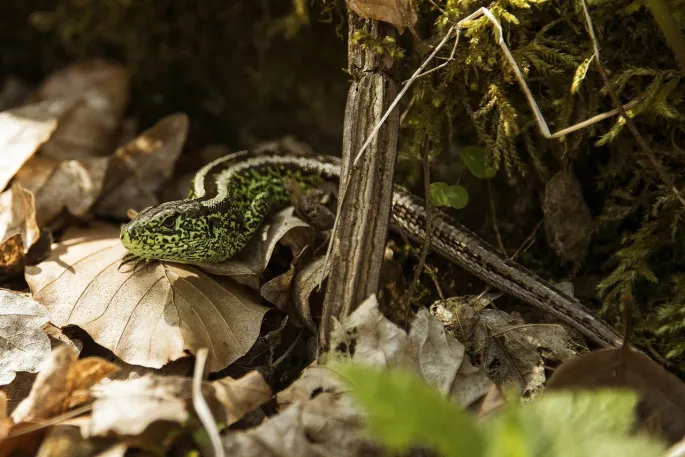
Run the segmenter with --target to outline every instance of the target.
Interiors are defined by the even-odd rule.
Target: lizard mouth
[[[132,239],[130,231],[127,223],[122,228],[120,234],[120,239],[123,245],[130,253],[135,254],[140,254],[139,244]]]

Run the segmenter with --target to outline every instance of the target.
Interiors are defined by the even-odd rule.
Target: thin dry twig
[[[434,268],[427,264],[424,264],[424,268],[428,273],[436,288],[438,294],[442,301],[446,300],[445,299],[443,292],[437,280],[437,269]],[[404,243],[412,254],[419,260],[421,255],[414,247],[404,231],[400,228],[398,232],[402,239]]]
[[[192,402],[196,412],[206,431],[210,439],[215,457],[225,457],[224,449],[221,440],[217,424],[202,394],[202,385],[208,352],[208,348],[202,348],[197,351],[192,384]]]
[[[415,269],[412,281],[410,288],[406,296],[411,298],[419,281],[421,273],[423,270],[430,247],[432,238],[432,221],[431,214],[430,191],[429,146],[424,144],[422,156],[423,174],[424,183],[426,220],[426,237],[423,244],[421,255],[419,259],[419,263]],[[408,314],[410,307],[406,306],[407,314],[405,322],[409,323]]]
[[[537,232],[544,222],[544,217],[536,225],[532,231],[529,235],[521,244],[511,257],[512,260],[515,260],[519,254],[523,251],[528,249],[527,244],[532,241]],[[529,244],[532,245],[532,243]]]
[[[599,45],[597,40],[586,0],[582,0],[581,3],[586,21],[589,36],[592,42],[594,51],[596,64],[610,97],[618,112],[625,121],[626,125],[645,154],[652,165],[665,183],[669,186],[685,209],[685,201],[676,186],[674,181],[658,160],[655,154],[638,131],[633,121],[628,114],[625,107],[621,105],[617,94],[612,85],[605,68],[601,62]]]
[[[502,240],[501,236],[497,222],[496,212],[494,202],[492,188],[490,180],[486,179],[487,186],[489,198],[490,206],[492,214],[492,223],[493,227],[499,247],[504,254],[504,255],[508,257],[508,254]]]

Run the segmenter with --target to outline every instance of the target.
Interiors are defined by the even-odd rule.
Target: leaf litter
[[[10,393],[20,377],[38,371],[30,391],[8,417],[0,414],[0,437],[11,435],[10,443],[28,435],[34,453],[48,453],[66,441],[75,453],[123,455],[130,446],[160,452],[182,437],[191,438],[198,449],[206,449],[191,399],[192,378],[174,375],[173,365],[182,363],[186,372],[189,356],[207,347],[213,380],[201,382],[201,393],[221,431],[225,451],[244,455],[282,454],[291,455],[366,455],[383,451],[365,431],[367,416],[349,394],[349,390],[331,366],[312,363],[295,379],[283,377],[277,366],[300,356],[287,349],[280,360],[275,352],[283,337],[261,339],[267,308],[262,298],[279,308],[308,340],[309,356],[320,313],[317,288],[325,277],[316,234],[328,225],[310,225],[296,216],[311,213],[302,201],[273,215],[240,255],[220,265],[185,265],[161,262],[120,265],[125,252],[118,239],[118,227],[96,223],[76,229],[73,222],[102,217],[123,222],[129,211],[161,202],[185,144],[190,119],[182,112],[167,116],[137,136],[118,137],[129,95],[130,75],[119,65],[97,60],[73,65],[47,79],[26,105],[0,115],[17,133],[2,139],[16,155],[0,154],[5,183],[14,184],[0,196],[0,242],[20,255],[9,264],[23,268],[32,298],[9,291],[11,306],[0,300],[0,315],[5,341],[33,353],[31,358],[1,355],[0,367]],[[404,298],[394,285],[382,297],[384,315],[373,295],[347,318],[334,324],[331,351],[324,359],[414,372],[443,398],[488,417],[507,401],[500,387],[515,383],[528,398],[542,391],[545,381],[545,362],[571,360],[585,349],[562,326],[532,326],[518,316],[487,308],[498,294],[471,299],[452,298],[414,313],[407,331],[396,324],[392,307]],[[387,0],[347,2],[359,15],[413,28],[417,18],[410,2]],[[46,228],[63,229],[46,260],[26,267],[22,258]],[[77,326],[93,338],[82,347],[61,333]],[[257,373],[247,357],[253,349],[271,354]],[[394,283],[403,283],[401,264],[395,262],[388,276]],[[50,353],[50,337],[64,341]],[[285,139],[276,146],[303,148]],[[106,359],[87,354],[109,352]],[[19,304],[23,314],[12,313]],[[24,112],[28,121],[15,115]],[[275,395],[275,403],[264,406]]]

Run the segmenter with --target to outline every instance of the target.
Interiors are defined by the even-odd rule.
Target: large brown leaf
[[[37,266],[26,268],[26,279],[36,299],[48,308],[53,323],[59,327],[77,325],[89,333],[97,343],[109,349],[127,363],[159,368],[166,363],[184,356],[186,350],[194,353],[201,347],[209,348],[209,370],[215,371],[225,367],[246,353],[254,343],[259,334],[262,318],[268,308],[259,304],[259,298],[228,279],[212,277],[191,266],[153,261],[146,264],[120,266],[120,261],[126,253],[118,238],[118,229],[109,226],[89,231],[79,230],[67,231],[61,243],[56,245],[49,258]]]

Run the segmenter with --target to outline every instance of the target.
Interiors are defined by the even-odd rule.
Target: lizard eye
[[[168,228],[172,228],[175,227],[176,220],[175,216],[168,216],[163,220],[162,225]]]

